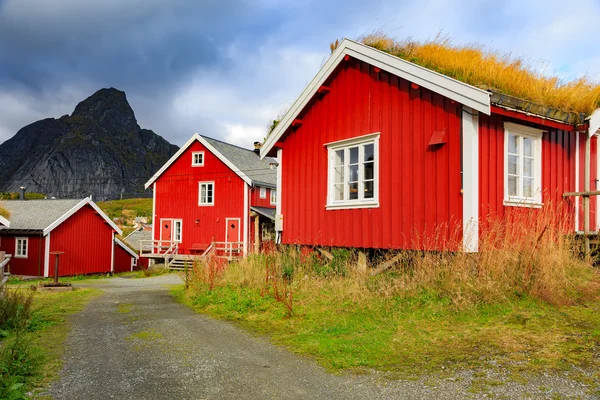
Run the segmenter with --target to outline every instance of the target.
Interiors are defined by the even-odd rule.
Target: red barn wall
[[[114,273],[118,273],[131,271],[132,261],[132,256],[126,250],[122,248],[119,244],[115,243],[114,252]]]
[[[53,230],[50,234],[50,251],[62,251],[66,253],[60,256],[59,271],[60,276],[111,272],[113,230],[99,214],[90,206],[86,205]],[[54,256],[50,254],[50,276],[53,276],[54,266]]]
[[[0,235],[0,250],[12,256],[10,263],[10,273],[16,275],[43,276],[44,270],[45,238],[39,236],[21,235],[7,236],[9,235]],[[15,237],[29,237],[28,244],[29,246],[27,258],[15,258],[14,255],[16,250],[15,245]]]
[[[330,92],[323,97],[316,99],[301,117],[303,123],[285,139],[282,158],[282,213],[284,218],[283,243],[374,248],[421,248],[435,247],[425,243],[441,231],[441,239],[448,237],[447,226],[454,230],[462,226],[462,211],[460,161],[460,134],[461,120],[460,105],[425,88],[413,88],[409,82],[382,71],[378,73],[368,64],[352,60],[343,64],[329,83]],[[324,144],[380,131],[379,154],[379,208],[326,210],[327,192],[327,149]],[[445,129],[447,143],[437,148],[428,146],[432,133]]]
[[[479,160],[480,164],[479,178],[480,220],[484,226],[487,219],[503,217],[508,209],[518,210],[518,207],[504,205],[504,122],[507,121],[537,127],[526,123],[499,115],[480,115],[479,120]],[[542,139],[542,201],[546,206],[551,205],[561,212],[573,227],[573,218],[575,214],[575,198],[562,199],[563,193],[576,190],[576,133],[568,131],[538,127],[545,130]],[[585,134],[579,134],[579,191],[584,189],[584,172]],[[594,137],[592,143],[591,186],[593,191],[597,173],[596,162],[597,141]],[[595,228],[595,219],[596,199],[591,201],[591,228]],[[580,206],[580,228],[583,229],[583,212]]]
[[[159,241],[161,233],[161,219],[170,218],[182,220],[182,241],[179,247],[179,253],[188,253],[191,246],[195,244],[208,244],[214,241],[225,241],[226,223],[226,218],[240,218],[240,241],[243,241],[244,217],[244,196],[245,184],[243,180],[226,165],[200,143],[196,141],[157,179],[155,189],[154,239]],[[214,206],[198,206],[198,183],[202,181],[215,181]],[[204,167],[191,167],[191,152],[204,151]]]

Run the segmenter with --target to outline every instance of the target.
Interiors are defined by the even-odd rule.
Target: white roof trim
[[[487,115],[491,115],[490,94],[483,90],[389,54],[371,47],[345,38],[336,50],[305,89],[266,140],[260,151],[261,158],[264,158],[289,127],[293,121],[308,103],[346,55],[350,56],[414,83]]]
[[[112,229],[116,231],[120,235],[122,235],[122,230],[112,222],[108,216],[92,201],[91,196],[84,199],[47,227],[43,231],[43,235],[45,236],[53,230],[70,217],[84,206],[88,204],[110,225]]]
[[[4,225],[2,226],[7,227],[11,226],[10,225],[10,221],[5,218],[1,216],[0,217],[0,225]],[[1,229],[3,228],[0,226],[0,230]]]
[[[139,259],[139,255],[134,252],[134,251],[121,241],[117,238],[115,238],[115,243],[122,247],[125,250],[131,255],[137,259]]]
[[[598,132],[600,132],[600,109],[596,109],[589,118],[589,134],[590,136]]]
[[[178,158],[196,141],[200,142],[203,146],[225,164],[243,180],[249,185],[253,184],[251,179],[243,172],[239,169],[228,159],[211,145],[199,134],[195,133],[161,168],[155,173],[145,185],[145,189],[148,189]]]

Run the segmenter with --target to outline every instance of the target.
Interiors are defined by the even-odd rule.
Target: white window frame
[[[370,134],[335,142],[325,144],[328,150],[328,164],[327,201],[326,210],[361,208],[375,208],[379,207],[379,164],[380,160],[379,147],[380,132]],[[361,193],[359,189],[359,198],[351,200],[347,199],[341,200],[335,200],[334,187],[334,175],[335,167],[334,160],[335,152],[338,150],[359,146],[359,157],[358,164],[362,167],[364,154],[361,150],[361,145],[370,144],[371,142],[374,146],[374,150],[373,193],[373,198],[365,199],[360,196]],[[349,176],[349,171],[346,163],[344,176],[345,182],[345,193],[344,197],[346,197],[347,180]],[[363,168],[359,167],[359,179],[358,177],[359,188],[363,179]]]
[[[17,258],[28,258],[28,252],[29,248],[28,237],[15,237],[15,253],[14,257]],[[23,254],[22,249],[23,246],[21,244],[21,251],[19,251],[19,243],[20,241],[25,243],[25,251]]]
[[[172,226],[172,241],[175,242],[181,243],[182,241],[182,219],[173,219]],[[177,225],[179,225],[179,237],[177,237]]]
[[[534,207],[538,208],[542,206],[542,144],[543,130],[508,122],[504,122],[504,129],[505,132],[504,139],[504,206],[510,206]],[[533,175],[533,197],[524,197],[522,194],[523,187],[522,183],[523,171],[523,145],[518,145],[518,152],[519,162],[517,168],[517,196],[509,196],[508,177],[508,149],[509,135],[517,135],[520,144],[523,138],[528,138],[532,139],[533,151],[533,166],[534,170]]]
[[[200,167],[204,166],[204,151],[200,151],[196,152],[192,152],[192,167]],[[196,161],[196,155],[201,155],[202,160],[200,161],[202,162],[198,163]]]
[[[198,191],[198,205],[201,206],[214,206],[215,194],[215,186],[214,181],[201,181],[203,182],[199,182]],[[204,185],[212,185],[212,198],[210,203],[208,202],[202,202],[202,198],[201,193],[203,184]]]
[[[270,204],[272,205],[276,205],[277,199],[277,190],[272,188],[270,190]]]
[[[267,197],[267,188],[265,187],[259,187],[259,197],[262,199],[266,199]]]

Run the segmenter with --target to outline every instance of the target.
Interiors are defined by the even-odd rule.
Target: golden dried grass
[[[582,113],[589,115],[600,106],[600,85],[585,76],[572,80],[563,80],[556,76],[547,76],[534,69],[524,59],[513,54],[493,51],[480,44],[455,45],[448,36],[438,34],[434,39],[426,41],[417,41],[409,39],[395,40],[380,31],[362,36],[358,40],[362,43],[466,83],[483,89],[496,91],[566,112]],[[329,46],[333,52],[337,46],[335,42]]]
[[[9,211],[2,207],[0,207],[0,216],[1,216],[7,219],[11,216],[10,215]]]

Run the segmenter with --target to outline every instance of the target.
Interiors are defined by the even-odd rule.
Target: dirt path
[[[172,274],[155,278],[137,279],[116,278],[94,282],[89,285],[105,290],[104,295],[91,302],[85,311],[73,318],[73,329],[66,343],[65,364],[59,380],[53,384],[48,394],[57,399],[340,399],[431,399],[461,399],[466,397],[483,398],[485,393],[469,393],[469,377],[445,379],[433,384],[429,381],[389,381],[373,375],[331,375],[311,361],[271,344],[264,338],[257,338],[226,322],[214,320],[195,313],[188,308],[175,302],[168,293],[168,285],[180,283],[177,275]],[[529,388],[505,384],[501,393],[508,398],[521,398],[525,392],[536,398],[549,398],[553,393],[537,390],[536,383]],[[569,384],[557,393],[585,397],[584,388],[570,382],[560,382],[560,386]]]

